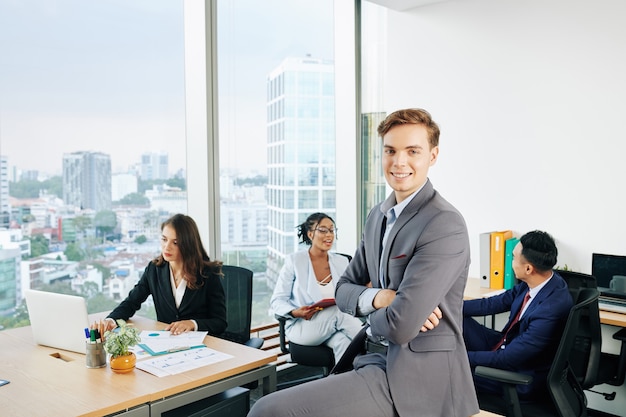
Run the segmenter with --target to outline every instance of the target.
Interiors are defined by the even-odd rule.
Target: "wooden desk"
[[[496,291],[493,289],[480,287],[480,280],[477,278],[469,278],[465,290],[465,299],[471,299],[483,297],[491,292]],[[626,327],[626,314],[617,313],[603,310],[600,310],[600,319],[601,323],[620,327]]]
[[[3,417],[20,416],[48,417],[61,416],[101,416],[124,411],[128,412],[123,416],[159,416],[164,412],[203,398],[255,381],[262,382],[263,394],[274,391],[276,387],[276,367],[272,364],[276,359],[276,355],[210,336],[205,338],[205,344],[211,348],[234,356],[230,359],[180,374],[163,377],[158,377],[137,369],[129,374],[117,374],[112,372],[109,366],[97,369],[87,369],[85,355],[36,345],[33,340],[30,326],[0,331],[0,378],[7,379],[11,382],[0,388],[1,413]],[[165,325],[147,319],[135,318],[129,321],[142,330],[162,329]]]

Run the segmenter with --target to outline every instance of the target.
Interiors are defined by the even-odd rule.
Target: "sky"
[[[129,166],[138,162],[142,152],[168,152],[171,173],[185,166],[185,121],[183,0],[1,0],[0,5],[0,154],[8,157],[10,166],[57,175],[61,173],[63,153],[79,151],[94,151],[110,154],[113,172],[126,172]],[[265,84],[268,73],[288,56],[311,56],[332,59],[332,0],[220,0],[218,8],[219,21],[219,52],[220,135],[225,164],[244,164],[263,170],[265,162]]]
[[[111,154],[113,171],[124,171],[146,151],[167,151],[170,156],[170,169],[184,165],[184,82],[182,8],[180,2],[163,0],[127,1],[29,0],[3,0],[0,4],[0,55],[3,62],[0,66],[0,152],[9,157],[9,164],[22,169],[33,169],[56,174],[61,172],[63,153],[78,151],[96,151]]]

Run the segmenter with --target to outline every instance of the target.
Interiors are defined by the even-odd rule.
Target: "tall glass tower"
[[[296,226],[312,213],[322,211],[334,217],[336,209],[335,187],[336,183],[335,162],[334,79],[334,66],[332,61],[307,57],[303,58],[287,58],[269,74],[267,86],[267,114],[268,208],[269,212],[268,229],[268,280],[274,283],[286,255],[299,249],[296,231]]]
[[[110,210],[112,205],[111,202],[112,191],[111,184],[111,164],[110,155],[96,152],[75,152],[63,155],[63,199],[66,205],[72,205],[84,209],[91,209],[95,211]]]

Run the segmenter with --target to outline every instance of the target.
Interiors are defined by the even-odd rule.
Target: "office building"
[[[382,201],[386,198],[386,182],[381,168],[382,162],[382,148],[380,144],[381,139],[378,137],[377,128],[381,121],[385,118],[386,114],[381,112],[376,112],[372,113],[366,113],[361,115],[361,127],[362,159],[367,162],[361,165],[361,175],[363,183],[362,197],[361,198],[364,203],[361,206],[361,218],[365,219],[371,207]]]
[[[146,190],[145,195],[150,200],[150,208],[159,212],[170,213],[185,213],[187,210],[187,191],[176,187],[171,187],[164,184],[162,185],[154,185],[151,190]]]
[[[20,270],[20,262],[23,256],[28,256],[30,253],[30,241],[22,237],[21,229],[10,229],[8,230],[0,230],[0,314],[14,309],[18,300],[21,299],[21,291],[19,279],[21,275]]]
[[[165,152],[160,152],[156,153],[152,152],[153,153],[143,153],[141,156],[141,164],[140,171],[141,179],[145,181],[150,180],[164,180],[169,178],[168,170],[169,168],[168,154]]]
[[[230,200],[222,202],[221,223],[222,253],[223,261],[228,264],[239,265],[250,268],[253,263],[264,262],[267,255],[268,229],[268,214],[267,203],[262,200]]]
[[[63,199],[66,205],[70,205],[83,209],[91,209],[97,212],[111,209],[111,161],[109,155],[97,152],[74,152],[63,155]]]
[[[7,228],[9,227],[11,208],[9,202],[9,180],[8,159],[6,156],[0,155],[0,229]]]
[[[10,249],[6,249],[0,248],[0,313],[14,309],[17,302],[17,282],[16,277],[20,277],[20,271],[19,267],[21,258],[19,248],[15,247]]]
[[[112,194],[112,201],[115,202],[120,200],[129,194],[137,193],[138,189],[138,180],[136,174],[126,173],[112,174],[111,184]]]
[[[283,264],[286,255],[299,249],[296,232],[296,225],[304,221],[311,213],[322,211],[334,217],[335,207],[335,141],[334,118],[334,66],[332,61],[307,57],[303,58],[287,58],[269,74],[267,86],[267,113],[268,207],[269,212],[268,279],[274,280]]]

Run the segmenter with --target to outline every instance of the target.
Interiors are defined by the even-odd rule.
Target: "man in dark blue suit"
[[[515,275],[521,282],[511,289],[492,297],[465,301],[463,309],[464,318],[463,327],[464,337],[471,367],[485,366],[524,373],[533,376],[533,381],[530,385],[517,387],[520,399],[538,398],[546,394],[546,377],[559,344],[563,329],[573,302],[567,284],[559,274],[552,269],[556,263],[558,253],[554,240],[548,233],[540,231],[532,231],[521,237],[513,252],[513,268]],[[477,322],[473,317],[502,313],[510,310],[509,320],[501,332],[486,327]],[[502,393],[501,384],[479,377],[473,376],[477,391],[496,393]]]

